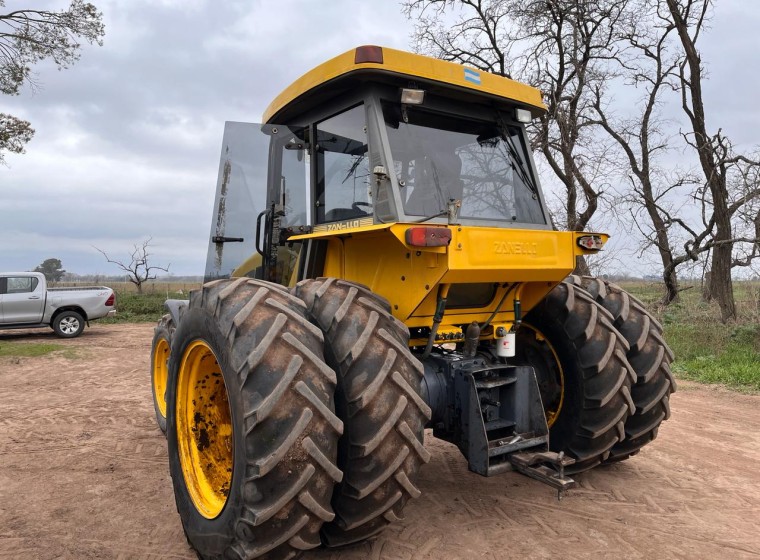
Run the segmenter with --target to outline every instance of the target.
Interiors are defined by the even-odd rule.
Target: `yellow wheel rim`
[[[549,363],[546,364],[551,371],[549,372],[559,386],[559,399],[549,403],[543,402],[548,427],[551,427],[556,421],[561,411],[564,400],[565,388],[565,380],[564,373],[561,362],[553,346],[547,338],[537,329],[531,325],[523,322],[522,327],[526,328],[532,331],[536,341],[540,344],[547,358]],[[534,368],[538,364],[533,364]],[[549,353],[545,352],[548,348]]]
[[[176,421],[177,439],[181,466],[186,487],[198,512],[206,518],[212,519],[218,516],[224,508],[231,484],[233,461],[233,433],[229,403],[225,383],[215,355],[207,343],[201,340],[195,340],[187,347],[183,354],[177,380]]]
[[[157,405],[161,415],[166,418],[166,403],[165,396],[168,377],[168,361],[170,353],[170,347],[168,342],[165,338],[161,338],[156,345],[153,360],[153,384]]]

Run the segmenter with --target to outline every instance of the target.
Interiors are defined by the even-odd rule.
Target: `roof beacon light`
[[[425,90],[404,88],[401,91],[401,103],[409,105],[419,105],[423,103]]]
[[[594,235],[586,235],[577,238],[577,244],[581,247],[588,250],[597,251],[601,250],[604,244],[604,240],[600,236]]]
[[[370,63],[383,64],[384,60],[382,47],[377,46],[365,45],[356,48],[354,62],[355,64]]]
[[[531,122],[532,118],[531,112],[526,109],[517,108],[515,111],[515,117],[518,122],[527,124]]]

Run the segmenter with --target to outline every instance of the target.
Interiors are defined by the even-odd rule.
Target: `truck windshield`
[[[402,113],[400,105],[384,104],[384,115],[396,176],[398,180],[406,215],[429,217],[439,215],[445,211],[449,200],[461,200],[460,219],[493,220],[535,224],[546,223],[521,129],[516,126],[499,127],[496,123],[461,118],[409,107]]]

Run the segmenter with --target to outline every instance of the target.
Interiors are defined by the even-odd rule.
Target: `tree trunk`
[[[584,276],[591,276],[591,273],[587,263],[585,257],[581,255],[576,257],[576,265],[573,274]]]
[[[705,275],[703,280],[702,293],[702,300],[707,303],[713,300],[714,296],[712,292],[712,272],[708,270]]]
[[[718,303],[721,314],[721,322],[726,323],[736,319],[736,310],[733,292],[733,287],[731,273],[732,245],[727,243],[727,244],[715,246],[713,250],[711,267],[710,292]],[[720,236],[720,227],[718,230],[718,236]]]
[[[666,258],[663,254],[663,262],[664,266],[663,275],[663,279],[665,287],[665,292],[662,299],[662,304],[666,306],[679,301],[680,298],[676,268],[671,258],[667,264],[665,264]]]

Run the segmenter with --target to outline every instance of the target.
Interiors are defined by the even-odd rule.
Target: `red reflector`
[[[372,63],[383,64],[383,54],[382,47],[376,46],[364,45],[356,48],[355,55],[355,64],[366,63]]]
[[[596,251],[601,250],[604,244],[603,240],[600,236],[592,235],[577,237],[577,243],[579,246],[588,250],[592,250]]]
[[[408,245],[421,247],[440,246],[448,246],[451,240],[451,230],[447,228],[435,227],[413,227],[405,231],[406,241]]]
[[[115,301],[115,295],[113,292],[106,301],[105,304],[107,306],[113,306]]]

